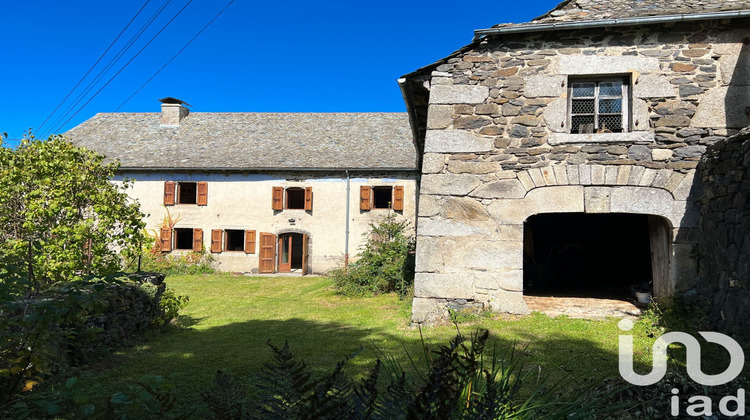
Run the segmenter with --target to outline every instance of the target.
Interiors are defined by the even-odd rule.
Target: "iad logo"
[[[720,374],[712,375],[704,374],[701,368],[701,350],[700,343],[691,335],[681,332],[668,332],[657,339],[653,346],[653,364],[652,371],[648,374],[642,375],[633,371],[633,337],[629,335],[619,335],[619,371],[622,377],[631,384],[642,386],[651,385],[659,381],[665,376],[667,367],[667,347],[673,343],[682,343],[686,349],[686,366],[687,372],[691,379],[702,385],[713,386],[726,384],[736,378],[742,371],[745,362],[744,353],[741,347],[734,339],[721,333],[704,331],[699,333],[706,341],[719,344],[729,352],[730,362],[726,370]],[[719,411],[725,416],[745,415],[745,390],[740,388],[736,396],[725,396],[719,403]],[[696,403],[687,407],[687,414],[692,416],[707,415],[712,416],[712,400],[706,396],[693,396],[687,400],[691,403]],[[679,390],[674,388],[671,403],[671,414],[675,416],[679,415]],[[633,322],[627,319],[622,319],[617,326],[624,331],[630,331],[633,327]],[[728,404],[734,401],[738,407],[734,410],[730,410]]]

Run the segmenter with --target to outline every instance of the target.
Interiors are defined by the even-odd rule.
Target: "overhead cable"
[[[34,134],[46,124],[49,120],[58,110],[85,79],[106,55],[115,44],[140,14],[150,1],[151,0],[146,0],[146,1],[124,28],[120,32],[96,61],[76,84],[68,93],[65,97],[46,118],[43,123],[34,130]]]

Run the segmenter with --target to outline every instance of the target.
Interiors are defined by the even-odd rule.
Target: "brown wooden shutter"
[[[365,211],[371,209],[371,186],[360,186],[360,209]]]
[[[284,191],[283,187],[273,187],[272,196],[272,210],[283,210],[283,195]]]
[[[260,233],[259,265],[259,273],[273,273],[275,270],[275,255],[276,235],[269,233]]]
[[[164,184],[164,205],[175,205],[175,191],[176,183],[172,181],[166,181]]]
[[[192,250],[197,252],[201,252],[203,248],[203,234],[202,229],[196,228],[194,229],[193,230],[193,248]]]
[[[163,252],[170,252],[172,249],[172,232],[171,228],[166,227],[161,229],[160,238],[160,250]]]
[[[208,187],[207,182],[198,182],[197,185],[197,205],[202,206],[206,206],[207,204],[207,193]]]
[[[222,230],[220,229],[215,229],[211,230],[211,252],[214,253],[220,253],[222,250],[221,242],[222,234]]]
[[[255,252],[256,234],[256,230],[245,230],[245,245],[244,252],[248,254],[254,254]]]
[[[305,190],[305,195],[304,210],[307,211],[312,211],[313,199],[312,187],[306,187]]]
[[[395,186],[393,189],[393,195],[392,200],[393,198],[392,209],[395,211],[403,211],[404,201],[404,195],[403,186]]]

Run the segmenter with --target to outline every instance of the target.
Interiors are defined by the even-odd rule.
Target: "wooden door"
[[[665,220],[661,217],[649,215],[648,218],[651,252],[653,289],[653,297],[663,297],[670,296],[672,292],[670,277],[670,267],[672,250],[671,239],[671,230]]]
[[[279,235],[278,242],[278,268],[279,272],[291,272],[292,250],[292,241],[293,235],[289,234]]]
[[[303,233],[302,261],[302,275],[304,275],[308,274],[308,255],[309,257],[308,248],[308,242],[309,244],[308,235]]]
[[[259,273],[275,273],[275,258],[276,236],[270,233],[260,233],[259,267]]]

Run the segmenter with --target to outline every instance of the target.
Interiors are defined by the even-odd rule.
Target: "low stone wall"
[[[750,326],[747,322],[750,317],[750,275],[750,219],[750,126],[737,134],[711,146],[702,160],[699,169],[703,187],[703,193],[699,200],[701,204],[701,219],[702,237],[699,243],[698,253],[700,258],[699,272],[703,281],[701,295],[711,296],[712,304],[711,313],[713,320],[720,329],[735,335],[750,337]]]
[[[94,346],[119,347],[122,342],[157,322],[164,316],[160,305],[161,297],[166,287],[164,280],[166,275],[159,273],[137,273],[128,275],[130,281],[119,284],[109,285],[106,295],[107,307],[102,315],[89,320],[88,326],[98,327],[102,330],[97,336]]]
[[[45,352],[56,355],[54,359],[57,364],[64,365],[86,363],[91,356],[108,349],[121,347],[125,342],[150,326],[163,322],[164,313],[160,304],[162,295],[167,287],[164,281],[165,275],[160,273],[138,273],[110,282],[92,282],[74,286],[75,290],[69,289],[69,284],[60,284],[58,288],[50,291],[29,302],[23,301],[5,307],[0,311],[0,315],[9,319],[17,318],[17,328],[25,328],[22,319],[38,311],[55,311],[54,322],[61,325],[48,325],[49,328],[61,328],[66,331],[67,338],[43,343],[47,348]],[[88,311],[79,305],[85,301],[93,303]],[[71,299],[72,295],[78,296]]]

